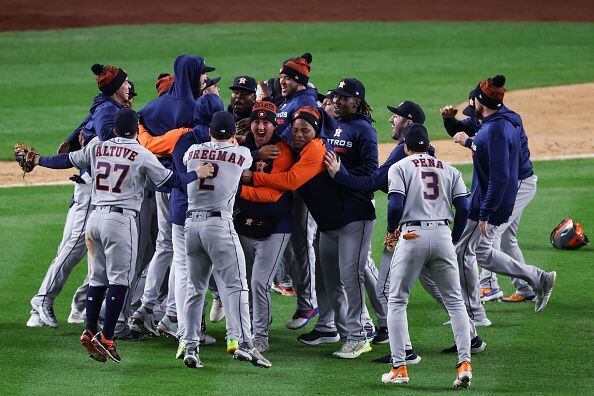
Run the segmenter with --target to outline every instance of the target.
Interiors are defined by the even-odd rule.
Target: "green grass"
[[[144,394],[168,393],[185,394],[385,394],[422,392],[428,394],[451,392],[455,358],[439,354],[440,349],[450,344],[452,338],[450,329],[441,325],[447,316],[419,286],[415,286],[409,308],[409,324],[414,345],[423,358],[421,364],[410,369],[411,385],[397,389],[381,385],[379,378],[386,368],[369,362],[373,358],[387,354],[388,346],[374,347],[374,351],[355,361],[340,361],[329,357],[337,346],[307,347],[295,341],[298,333],[283,328],[294,308],[294,299],[274,295],[270,358],[274,366],[269,370],[262,370],[234,361],[226,354],[222,343],[202,349],[201,356],[206,368],[199,371],[186,370],[181,362],[173,359],[175,345],[167,339],[150,339],[138,342],[120,342],[119,348],[124,360],[121,365],[96,363],[87,357],[77,341],[83,325],[66,325],[70,298],[85,275],[84,263],[77,267],[55,306],[61,325],[58,329],[24,327],[30,307],[28,303],[37,288],[61,238],[62,225],[73,187],[65,187],[16,188],[0,190],[0,291],[0,347],[3,355],[0,364],[4,394]],[[574,252],[554,250],[547,241],[550,230],[564,217],[570,215],[579,220],[591,235],[594,231],[594,159],[535,163],[539,190],[535,200],[528,206],[521,224],[519,239],[527,261],[558,272],[558,282],[550,304],[544,312],[535,314],[531,303],[512,305],[489,303],[486,309],[494,325],[479,332],[489,345],[485,352],[474,357],[473,394],[591,394],[594,385],[593,352],[594,325],[591,286],[594,275],[592,246]],[[385,194],[377,193],[378,220],[374,240],[374,257],[378,257],[385,228]],[[209,331],[221,341],[224,337],[224,324],[209,324]],[[508,281],[500,278],[506,292],[513,291]],[[471,172],[467,165],[462,168],[468,183]]]
[[[594,24],[544,23],[407,23],[310,23],[123,26],[38,32],[0,33],[0,92],[0,121],[0,158],[10,158],[12,144],[19,139],[34,145],[43,153],[53,152],[59,143],[84,117],[97,90],[90,66],[96,62],[123,66],[137,85],[139,108],[156,96],[154,85],[158,73],[172,71],[173,60],[180,54],[189,53],[204,55],[209,63],[219,69],[212,74],[224,76],[221,86],[225,103],[229,100],[228,88],[234,75],[245,73],[262,80],[276,75],[283,60],[306,51],[314,53],[311,81],[322,90],[336,87],[340,78],[354,76],[365,82],[368,100],[375,109],[376,125],[381,141],[389,141],[386,104],[396,105],[406,99],[417,101],[425,110],[432,138],[445,137],[438,110],[442,105],[462,102],[480,79],[498,73],[507,75],[509,89],[594,81]]]

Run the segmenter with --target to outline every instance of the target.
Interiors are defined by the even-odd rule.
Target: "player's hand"
[[[456,108],[451,105],[448,105],[443,108],[440,110],[442,118],[448,118],[455,117],[458,111]]]
[[[479,221],[479,225],[480,231],[482,235],[486,236],[488,232],[488,228],[489,226],[487,221],[481,221],[483,220]]]
[[[246,135],[251,129],[250,125],[251,125],[250,119],[248,118],[243,118],[236,123],[236,135]]]
[[[249,184],[252,182],[253,176],[253,172],[248,169],[247,169],[243,171],[241,176],[240,181],[243,184]]]
[[[69,152],[70,147],[70,143],[69,143],[65,141],[61,143],[57,150],[57,154],[65,153]]]
[[[214,167],[211,163],[207,163],[202,165],[196,170],[197,175],[198,173],[198,178],[203,179],[208,178],[213,176],[214,172]]]
[[[397,230],[394,233],[388,232],[386,234],[384,245],[388,251],[392,252],[394,251],[399,238],[400,232],[401,231]]]
[[[276,145],[266,145],[262,147],[259,150],[260,159],[265,160],[273,160],[277,158],[279,156],[280,152],[280,148]]]
[[[469,138],[469,136],[464,132],[458,132],[454,135],[453,140],[454,142],[460,144],[461,146],[465,146],[466,143]]]
[[[338,157],[333,151],[327,151],[325,154],[324,161],[327,170],[330,176],[333,178],[340,169],[341,165],[340,159]]]

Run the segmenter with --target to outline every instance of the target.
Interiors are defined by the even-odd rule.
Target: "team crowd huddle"
[[[441,160],[430,142],[422,107],[408,98],[398,98],[399,106],[388,105],[394,147],[384,164],[378,165],[378,139],[364,84],[356,78],[342,78],[333,89],[321,93],[310,82],[312,55],[308,53],[281,62],[280,74],[262,82],[244,74],[233,79],[230,104],[226,107],[219,95],[220,78],[207,75],[215,70],[200,56],[182,55],[175,60],[172,74],[159,74],[153,100],[137,112],[133,110],[136,91],[123,68],[96,64],[92,67],[99,91],[82,123],[60,145],[56,156],[43,156],[23,144],[14,145],[15,158],[27,173],[37,166],[57,169],[76,168],[81,171],[72,177],[75,187],[60,246],[31,305],[30,327],[59,325],[52,306],[71,272],[87,253],[88,275],[73,297],[68,323],[87,323],[79,341],[93,360],[121,362],[114,341],[164,335],[178,340],[176,356],[189,368],[202,368],[199,349],[217,342],[206,330],[207,290],[211,296],[209,318],[214,323],[225,320],[227,353],[260,367],[272,367],[265,354],[276,345],[269,333],[272,306],[271,290],[296,297],[295,314],[285,323],[288,330],[300,330],[312,323],[314,327],[296,338],[308,346],[340,342],[334,358],[355,359],[372,350],[372,344],[390,344],[390,354],[373,361],[392,366],[380,379],[385,383],[409,383],[407,367],[422,362],[409,337],[407,306],[411,289],[417,280],[449,316],[455,344],[442,352],[458,355],[454,388],[468,388],[472,378],[471,355],[482,352],[488,344],[477,334],[477,327],[491,326],[483,302],[497,300],[512,303],[534,301],[536,313],[546,308],[557,276],[525,262],[516,237],[523,210],[536,195],[537,176],[533,172],[527,138],[520,116],[504,106],[505,78],[500,75],[480,81],[469,94],[465,120],[456,119],[457,109],[449,105],[441,109],[446,133],[472,152],[474,171],[470,192],[458,170]],[[375,226],[376,210],[387,211],[387,229],[379,270],[371,257],[371,240]],[[504,298],[496,274],[510,277],[517,292]],[[374,191],[388,193],[388,208],[375,207]]]

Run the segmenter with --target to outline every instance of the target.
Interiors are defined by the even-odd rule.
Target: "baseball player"
[[[468,213],[466,199],[468,191],[458,170],[428,154],[429,138],[426,128],[419,124],[412,124],[404,129],[404,150],[408,156],[390,167],[388,175],[389,180],[387,244],[397,240],[397,245],[391,262],[390,289],[388,304],[388,321],[392,359],[392,369],[382,376],[382,383],[409,383],[405,348],[407,329],[407,319],[406,310],[411,289],[424,267],[429,270],[438,287],[452,322],[452,328],[458,349],[457,375],[454,384],[454,388],[468,388],[472,377],[471,360],[470,321],[463,302],[454,246],[462,233]],[[453,219],[455,224],[452,232],[448,225]],[[455,219],[452,213],[452,204],[456,209]]]
[[[293,212],[294,228],[291,238],[290,248],[294,254],[289,266],[291,278],[293,279],[293,286],[297,299],[297,305],[295,313],[285,326],[289,329],[295,330],[305,327],[318,313],[318,307],[316,295],[315,270],[316,254],[313,247],[316,226],[299,192],[295,192],[293,199]],[[278,106],[276,118],[277,127],[276,133],[291,146],[291,125],[294,113],[302,106],[308,106],[317,107],[317,90],[308,87],[311,68],[312,56],[309,52],[287,60],[281,65],[279,84],[284,101]]]
[[[497,250],[501,250],[520,262],[525,263],[523,255],[517,241],[517,234],[520,220],[524,209],[533,199],[536,193],[537,177],[534,173],[530,157],[530,151],[528,145],[528,140],[523,127],[519,128],[521,147],[519,170],[519,186],[512,214],[507,222],[501,225],[501,238],[496,238],[493,245]],[[474,137],[480,127],[479,123],[475,116],[474,105],[474,89],[469,93],[469,105],[463,110],[463,114],[470,117],[461,121],[454,118],[458,110],[452,106],[446,106],[441,111],[447,133],[454,138],[454,142],[471,149]],[[481,287],[480,296],[481,302],[490,301],[500,299],[504,302],[513,302],[532,301],[536,296],[529,284],[524,280],[516,278],[511,279],[516,291],[512,296],[504,298],[498,284],[496,274],[483,268],[480,279]]]
[[[328,315],[321,315],[310,337],[323,340],[316,343],[336,342],[340,339],[336,327],[340,325],[346,326],[344,333],[347,340],[339,351],[333,355],[340,358],[355,358],[371,350],[364,324],[363,305],[359,304],[364,296],[362,288],[363,270],[367,259],[375,214],[375,210],[368,196],[355,191],[342,188],[332,182],[324,167],[324,156],[329,147],[320,136],[323,122],[322,110],[306,105],[294,113],[292,125],[292,139],[293,149],[299,156],[289,171],[275,174],[253,173],[253,186],[266,186],[281,190],[298,190],[317,224],[320,231],[319,252],[324,285],[328,295],[328,307],[324,307]],[[355,298],[353,302],[347,300],[345,289],[350,291]],[[351,313],[358,312],[347,317],[347,306]],[[343,286],[343,279],[352,283]]]
[[[184,164],[190,169],[200,166],[206,163],[212,164],[214,171],[210,179],[191,183],[187,186],[188,200],[188,209],[184,228],[187,258],[187,272],[188,278],[185,308],[186,328],[184,365],[189,368],[199,368],[203,367],[198,355],[198,349],[204,300],[212,270],[214,270],[223,282],[228,301],[226,312],[229,320],[239,325],[239,347],[233,354],[236,359],[248,361],[254,365],[267,368],[271,365],[254,346],[250,328],[248,288],[246,278],[245,258],[236,232],[233,225],[232,213],[241,173],[252,165],[251,150],[233,144],[232,139],[235,133],[235,119],[232,113],[220,111],[214,114],[210,126],[211,142],[193,145],[189,148],[184,157]]]
[[[475,87],[474,96],[475,113],[478,119],[482,120],[482,125],[472,143],[474,169],[470,205],[469,219],[460,241],[456,247],[461,274],[463,293],[470,317],[475,321],[487,319],[483,308],[480,303],[477,261],[484,268],[494,272],[522,279],[528,282],[536,294],[535,312],[541,311],[546,307],[556,280],[556,272],[546,272],[537,267],[525,264],[496,249],[494,243],[504,230],[501,226],[507,223],[512,215],[516,202],[519,183],[520,165],[523,161],[521,136],[524,135],[520,117],[503,106],[505,76],[496,76],[482,81]]]
[[[370,175],[358,175],[351,173],[349,169],[342,165],[340,159],[329,152],[325,158],[325,164],[330,175],[336,183],[351,189],[371,192],[380,190],[388,192],[388,171],[393,164],[406,157],[404,149],[404,144],[401,139],[404,128],[414,123],[423,124],[425,119],[424,112],[418,104],[410,101],[404,101],[398,107],[386,106],[393,113],[389,120],[393,128],[391,137],[398,142],[386,161]],[[376,290],[378,298],[382,305],[384,312],[387,312],[387,307],[390,284],[390,263],[394,252],[384,248],[381,258]],[[415,351],[407,333],[406,337],[406,359],[408,364],[415,364],[420,362],[421,358]],[[371,343],[377,344],[389,342],[388,337],[381,337],[376,336]],[[391,355],[373,360],[378,363],[390,363]],[[380,328],[377,335],[388,334],[387,329]],[[434,155],[435,151],[433,147],[429,146],[428,151],[430,155]]]
[[[207,177],[213,174],[214,169],[209,164],[198,168],[198,173],[177,174],[163,167],[152,154],[135,140],[138,129],[138,116],[132,109],[124,108],[118,111],[115,121],[114,137],[104,141],[94,138],[84,149],[68,154],[64,153],[53,157],[34,157],[35,164],[54,169],[76,167],[81,170],[90,167],[93,184],[91,201],[95,208],[89,217],[85,237],[90,256],[89,287],[86,310],[87,325],[79,340],[93,359],[104,362],[110,359],[118,363],[122,360],[115,348],[114,335],[116,323],[124,304],[135,266],[138,244],[137,216],[140,209],[147,181],[157,187],[162,185],[177,186],[198,180],[198,176]],[[98,333],[97,322],[104,297],[106,306],[102,331]]]
[[[252,328],[256,348],[262,353],[269,351],[269,334],[268,329],[272,318],[271,311],[270,285],[274,276],[277,272],[293,228],[292,213],[292,193],[279,191],[264,187],[255,187],[243,186],[237,205],[239,210],[234,219],[235,228],[239,236],[246,260],[247,279],[250,284],[250,290],[252,305]],[[287,144],[278,136],[274,134],[276,111],[276,106],[271,102],[264,101],[254,104],[251,116],[251,132],[247,135],[244,146],[253,151],[270,144],[276,144],[281,152],[274,160],[253,162],[250,169],[254,172],[262,172],[273,174],[287,171],[293,163],[293,155]]]
[[[242,137],[250,131],[250,118],[251,110],[256,101],[257,82],[254,78],[246,75],[235,76],[233,83],[229,88],[231,91],[231,102],[228,107],[228,111],[234,114],[236,121],[236,135]]]

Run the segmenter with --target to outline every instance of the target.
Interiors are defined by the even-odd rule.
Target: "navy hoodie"
[[[484,118],[482,126],[477,133],[472,146],[474,170],[470,202],[470,209],[469,218],[475,221],[482,220],[496,226],[506,222],[511,214],[514,206],[518,187],[518,181],[521,146],[521,118],[516,114],[504,108],[496,113]]]
[[[191,132],[181,136],[177,142],[172,153],[173,169],[179,173],[186,173],[187,169],[183,162],[183,158],[190,146],[210,141],[209,127],[208,126],[215,112],[224,110],[224,105],[220,97],[215,94],[207,94],[200,97],[196,102],[195,113],[193,117],[195,125]],[[171,189],[169,214],[171,222],[178,225],[184,225],[188,206],[187,187],[185,185],[178,188]]]
[[[292,117],[295,111],[304,106],[312,106],[317,108],[317,89],[308,87],[306,89],[292,93],[286,97],[284,102],[277,108],[276,121],[278,125],[276,129],[277,134],[291,146],[291,125]]]
[[[120,103],[102,93],[95,97],[90,109],[91,116],[83,129],[84,138],[86,144],[97,135],[101,141],[105,141],[115,137],[114,132],[115,120],[118,110],[123,107]]]

